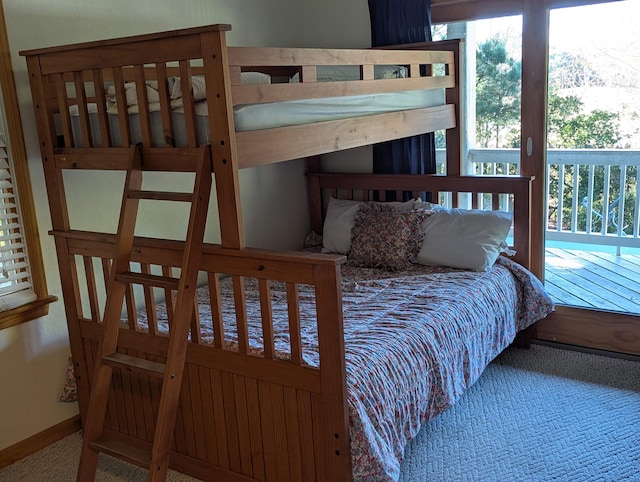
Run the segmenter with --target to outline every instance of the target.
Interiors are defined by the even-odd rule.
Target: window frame
[[[12,309],[0,313],[0,330],[46,316],[49,310],[49,304],[57,300],[57,297],[49,295],[47,287],[43,259],[39,237],[39,233],[24,139],[16,87],[13,71],[3,6],[0,1],[0,19],[3,27],[0,32],[0,89],[2,93],[3,108],[7,122],[6,131],[6,141],[10,146],[12,165],[12,179],[17,190],[24,238],[27,249],[32,286],[37,298],[33,301]]]

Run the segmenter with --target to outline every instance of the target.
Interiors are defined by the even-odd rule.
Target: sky
[[[613,47],[617,50],[627,41],[640,38],[640,32],[638,32],[638,23],[640,19],[640,0],[627,0],[623,1],[580,7],[557,9],[551,10],[550,21],[550,39],[553,44],[560,45],[566,49],[573,49],[588,47],[608,50]]]
[[[550,14],[550,55],[565,52],[585,57],[607,83],[614,78],[621,81],[620,85],[628,86],[619,88],[607,87],[584,89],[570,93],[579,96],[587,110],[602,109],[621,113],[622,130],[630,144],[635,148],[640,148],[640,123],[635,114],[640,111],[640,0],[624,0],[624,1],[570,8],[553,9]],[[521,49],[521,16],[478,21],[475,26],[476,40],[481,42],[495,35],[503,36],[510,34],[507,47],[512,57],[520,59]]]
[[[627,0],[616,2],[579,7],[553,9],[550,14],[550,51],[558,50],[573,52],[584,50],[591,50],[623,53],[627,57],[632,54],[634,49],[629,49],[629,45],[637,47],[640,43],[640,0]],[[510,32],[517,36],[521,35],[521,16],[478,21],[476,25],[476,34],[479,41],[489,38],[493,35],[504,32]],[[640,56],[640,48],[636,50]]]

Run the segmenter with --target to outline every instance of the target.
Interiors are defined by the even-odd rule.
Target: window
[[[57,299],[48,295],[39,241],[26,155],[11,63],[6,29],[3,28],[0,34],[0,287],[0,329],[45,316],[48,312],[48,304]],[[4,14],[0,5],[0,20],[4,24]]]
[[[35,300],[36,296],[32,286],[24,232],[22,224],[17,193],[14,185],[11,152],[6,133],[6,121],[4,109],[0,113],[0,312],[7,311]]]

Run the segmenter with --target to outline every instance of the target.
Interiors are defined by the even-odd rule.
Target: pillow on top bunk
[[[386,269],[393,271],[402,270],[415,263],[417,254],[421,246],[424,235],[422,224],[432,213],[425,211],[399,211],[383,203],[368,202],[361,205],[356,212],[352,234],[352,244],[348,259],[349,264],[361,267]]]
[[[241,81],[242,85],[266,85],[271,84],[272,80],[271,76],[268,74],[260,72],[241,72]]]
[[[267,74],[259,72],[241,72],[241,81],[242,85],[263,85],[271,83],[271,76]],[[205,76],[192,76],[191,80],[192,88],[192,94],[195,101],[201,101],[206,99],[206,91]],[[170,97],[172,99],[177,99],[182,97],[181,77],[173,77],[169,79]]]
[[[322,65],[317,67],[316,72],[316,78],[318,82],[347,81],[360,80],[361,76],[360,71],[360,66],[356,65],[338,65],[334,66],[328,65]],[[374,65],[374,79],[383,79],[404,78],[408,77],[408,70],[405,66],[389,65]],[[297,72],[290,80],[290,83],[299,83],[300,77]]]
[[[351,235],[356,213],[364,201],[345,200],[337,199],[332,197],[329,201],[323,227],[323,252],[330,253],[347,254],[351,248]],[[400,211],[411,211],[414,207],[414,199],[406,202],[396,202],[382,203]]]
[[[501,211],[467,210],[461,209],[440,209],[433,212],[423,223],[424,240],[417,256],[417,263],[425,265],[439,265],[478,271],[485,271],[491,268],[501,251],[505,250],[507,246],[505,241],[512,224],[512,213]]]

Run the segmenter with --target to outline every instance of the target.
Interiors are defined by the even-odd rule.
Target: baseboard
[[[530,341],[534,344],[556,348],[575,351],[597,355],[623,359],[631,361],[640,362],[640,356],[629,354],[605,350],[597,349],[576,345],[545,340],[542,340],[534,338]]]
[[[81,429],[81,422],[80,415],[78,415],[66,420],[20,442],[0,451],[0,469],[34,453],[63,438],[76,432]]]

